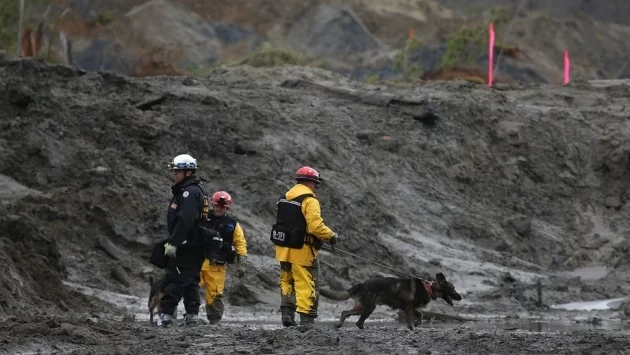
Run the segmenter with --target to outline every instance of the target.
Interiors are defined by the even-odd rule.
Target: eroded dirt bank
[[[219,68],[203,79],[172,77],[133,79],[106,73],[89,73],[32,60],[0,60],[0,263],[6,272],[0,273],[2,317],[59,315],[121,312],[115,306],[75,292],[61,281],[134,296],[148,295],[148,274],[158,275],[147,263],[151,243],[164,237],[164,210],[171,190],[166,162],[184,150],[199,158],[201,176],[211,190],[227,189],[236,201],[231,213],[241,222],[249,239],[250,269],[241,283],[228,276],[227,294],[230,304],[254,311],[278,307],[277,269],[267,232],[274,219],[274,202],[290,185],[296,167],[307,164],[317,167],[328,181],[318,193],[327,223],[346,239],[338,247],[415,275],[443,272],[465,299],[453,310],[433,301],[428,308],[468,314],[505,314],[546,312],[552,304],[623,297],[628,293],[628,203],[630,132],[626,107],[630,104],[627,83],[578,83],[566,88],[545,86],[488,88],[460,82],[426,84],[413,88],[385,88],[356,83],[324,71],[295,67],[269,69]],[[322,286],[342,288],[388,271],[341,254],[322,253]],[[534,283],[543,280],[544,305],[539,308]],[[623,303],[607,315],[623,319]],[[45,327],[43,320],[32,327]]]

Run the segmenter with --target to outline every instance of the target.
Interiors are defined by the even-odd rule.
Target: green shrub
[[[401,80],[411,81],[419,79],[422,75],[422,69],[419,63],[410,64],[410,57],[417,53],[421,45],[420,41],[413,37],[407,39],[404,47],[394,56],[392,64],[392,69],[400,73]]]
[[[299,56],[288,50],[274,48],[268,43],[264,43],[259,49],[259,50],[237,64],[240,65],[249,65],[255,67],[273,67],[287,65],[306,65],[306,61],[303,57]]]
[[[503,7],[496,7],[491,9],[485,21],[474,25],[466,26],[448,35],[446,50],[441,59],[440,67],[445,68],[453,68],[463,66],[475,65],[478,59],[487,53],[488,44],[488,25],[493,21],[495,30],[495,43],[497,43],[500,36],[501,30],[510,21],[508,15],[507,9]]]

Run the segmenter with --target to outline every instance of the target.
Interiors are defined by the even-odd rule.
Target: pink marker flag
[[[489,23],[489,51],[488,56],[489,60],[488,65],[488,86],[492,88],[493,80],[493,60],[494,48],[495,36],[493,23]]]
[[[567,50],[565,50],[564,53],[564,76],[563,85],[567,85],[569,83],[570,79],[570,63],[569,54]]]

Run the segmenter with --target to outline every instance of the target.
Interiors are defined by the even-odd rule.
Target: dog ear
[[[441,272],[436,274],[436,281],[438,281],[438,283],[442,283],[446,282],[446,279],[444,275]]]

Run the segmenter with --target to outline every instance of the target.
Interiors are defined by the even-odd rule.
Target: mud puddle
[[[551,305],[553,311],[546,313],[533,314],[525,312],[516,319],[498,313],[472,314],[459,313],[458,315],[473,320],[461,323],[469,328],[480,329],[497,327],[503,329],[518,329],[541,332],[546,331],[568,332],[586,330],[619,330],[626,331],[630,330],[630,324],[625,324],[620,321],[611,320],[606,314],[594,312],[600,310],[612,310],[627,298],[612,299]],[[277,321],[280,315],[276,307],[265,305],[254,307],[245,307],[233,306],[227,303],[222,324],[227,325],[241,326],[246,324],[264,329],[277,329],[282,328]],[[63,283],[85,294],[99,298],[122,308],[133,314],[136,322],[149,322],[149,313],[147,307],[148,298],[111,292],[67,282]],[[321,299],[319,324],[332,326],[337,320],[344,305]],[[383,306],[379,306],[366,323],[376,326],[383,326],[402,325],[393,320],[396,313]],[[443,327],[447,328],[460,325],[457,321],[447,322],[438,321],[434,322],[426,318],[420,327]],[[349,318],[343,327],[354,327],[355,320]],[[181,303],[177,310],[180,320],[183,313],[183,307]],[[199,317],[205,319],[205,309],[201,306]]]
[[[574,302],[562,304],[552,305],[551,308],[572,311],[583,311],[602,310],[606,310],[615,309],[619,307],[629,299],[626,296],[621,298],[608,299],[580,302]]]

